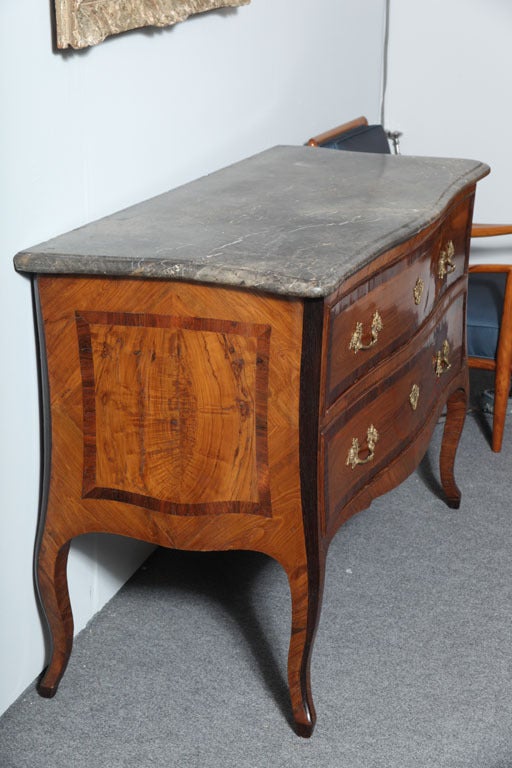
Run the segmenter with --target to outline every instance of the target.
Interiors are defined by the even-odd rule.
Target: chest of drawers
[[[320,607],[328,543],[343,522],[406,478],[420,462],[442,409],[448,409],[440,458],[441,481],[448,505],[457,507],[461,497],[454,478],[455,453],[464,421],[467,392],[465,345],[466,268],[475,184],[489,169],[477,161],[390,157],[283,147],[270,150],[191,184],[16,255],[16,269],[34,275],[42,370],[45,432],[45,469],[43,503],[37,550],[38,589],[51,636],[51,657],[39,687],[41,695],[54,695],[72,649],[73,625],[65,571],[72,538],[92,531],[132,536],[165,547],[193,550],[250,549],[264,552],[278,560],[287,573],[293,605],[288,667],[290,697],[298,734],[310,736],[315,722],[309,667]]]

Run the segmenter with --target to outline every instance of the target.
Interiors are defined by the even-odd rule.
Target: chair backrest
[[[382,124],[369,125],[365,117],[360,117],[348,123],[343,124],[331,130],[310,139],[307,143],[310,146],[360,152],[391,154],[388,138]]]

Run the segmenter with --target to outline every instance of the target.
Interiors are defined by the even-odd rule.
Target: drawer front
[[[451,210],[440,226],[432,254],[432,273],[436,282],[436,296],[438,297],[458,279],[464,274],[466,254],[468,239],[468,229],[470,224],[472,208],[472,198],[465,200]]]
[[[439,227],[419,246],[400,261],[385,269],[370,280],[357,286],[333,305],[329,312],[326,372],[325,410],[329,409],[342,393],[373,366],[385,359],[413,336],[433,310],[446,289],[464,274],[466,244],[471,202],[469,198],[450,211]]]
[[[412,349],[410,356],[400,354],[401,364],[396,370],[387,367],[387,376],[362,394],[356,387],[347,399],[347,406],[321,434],[321,454],[324,467],[324,533],[331,531],[345,505],[356,493],[389,465],[414,438],[423,425],[430,411],[454,376],[460,371],[463,357],[464,295],[460,294],[445,314],[429,323],[415,344],[416,354]]]
[[[365,284],[359,286],[345,296],[331,309],[329,321],[330,332],[328,341],[326,408],[330,407],[340,394],[372,366],[389,356],[394,350],[407,341],[429,314],[435,302],[435,285],[431,276],[431,256],[435,238],[431,238],[402,261],[390,267]]]

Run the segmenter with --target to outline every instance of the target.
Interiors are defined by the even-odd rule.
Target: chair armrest
[[[471,231],[471,237],[487,237],[503,235],[512,234],[512,224],[483,224],[473,223]]]
[[[368,126],[368,120],[364,115],[349,122],[343,124],[312,138],[307,142],[307,146],[312,146],[316,147],[336,137],[341,134],[359,127]]]
[[[476,264],[469,266],[469,273],[512,273],[512,264]]]

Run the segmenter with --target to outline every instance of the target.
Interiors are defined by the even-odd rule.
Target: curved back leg
[[[67,578],[67,564],[70,541],[59,547],[56,546],[51,536],[46,533],[43,535],[38,555],[36,577],[39,595],[43,611],[49,628],[51,641],[51,653],[49,663],[38,685],[38,691],[42,697],[51,698],[56,694],[59,682],[66,668],[72,648],[73,640],[73,620],[69,596]]]

